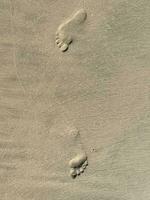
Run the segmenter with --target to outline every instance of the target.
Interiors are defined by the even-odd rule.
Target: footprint
[[[69,167],[71,168],[70,171],[70,175],[73,179],[74,178],[78,175],[79,175],[84,172],[84,171],[88,165],[87,155],[84,153],[80,154],[79,154],[74,157],[74,158],[69,161]]]
[[[67,49],[68,51],[69,46],[73,41],[74,38],[73,33],[74,35],[77,31],[79,26],[86,20],[87,16],[87,14],[85,10],[83,9],[81,9],[77,11],[73,16],[68,19],[63,23],[59,26],[56,32],[56,43],[58,47],[59,47],[62,52],[66,51]]]

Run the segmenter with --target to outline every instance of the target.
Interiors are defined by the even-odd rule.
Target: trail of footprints
[[[74,34],[76,34],[78,29],[79,28],[81,24],[83,24],[87,17],[87,14],[85,10],[84,9],[80,9],[71,17],[61,24],[58,28],[56,32],[56,43],[58,47],[59,47],[62,52],[64,52],[68,50],[69,46],[73,41],[74,37]]]
[[[87,14],[85,10],[83,9],[79,9],[74,15],[69,18],[59,26],[56,32],[55,39],[55,41],[57,45],[62,52],[64,52],[68,50],[70,44],[72,43],[77,32],[79,27],[83,24],[87,17]],[[88,160],[87,155],[83,152],[82,152],[69,161],[70,173],[70,175],[73,179],[80,175],[80,174],[84,172],[84,171],[88,165]]]
[[[87,155],[85,153],[81,153],[81,154],[76,155],[74,158],[69,161],[70,172],[70,176],[73,178],[77,178],[75,177],[78,176],[82,173],[83,173],[86,168],[88,165]]]

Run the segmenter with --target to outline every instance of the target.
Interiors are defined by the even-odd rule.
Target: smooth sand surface
[[[150,200],[150,194],[150,0],[87,0],[83,1],[77,0],[0,0],[0,200]],[[55,33],[60,24],[75,12],[83,8],[87,11],[87,18],[85,22],[73,35],[74,40],[66,52],[61,52],[55,43]],[[69,161],[82,152],[86,152],[89,165],[83,174],[73,179],[69,176]],[[77,131],[79,135],[73,134]]]

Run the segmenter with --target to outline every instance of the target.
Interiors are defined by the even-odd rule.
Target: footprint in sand
[[[88,159],[86,153],[85,153],[83,145],[81,141],[81,137],[79,131],[76,129],[69,131],[69,136],[71,137],[69,137],[72,142],[71,147],[76,151],[72,154],[76,155],[69,161],[70,172],[70,176],[73,178],[77,178],[75,177],[77,176],[84,172],[84,171],[88,165]]]
[[[86,20],[87,14],[85,10],[83,9],[81,9],[77,11],[73,16],[68,19],[63,23],[59,26],[56,32],[56,43],[58,47],[59,47],[62,52],[66,51],[69,47],[69,45],[73,42],[74,36],[73,36],[77,31],[79,26]]]
[[[84,171],[88,165],[87,155],[84,153],[80,154],[79,154],[74,157],[74,158],[69,161],[69,167],[71,168],[70,171],[70,175],[73,179],[74,178],[78,175],[79,175],[84,172]]]

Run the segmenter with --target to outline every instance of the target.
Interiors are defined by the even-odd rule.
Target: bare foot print
[[[74,158],[69,161],[69,167],[71,168],[70,171],[70,175],[73,179],[74,178],[78,175],[79,175],[84,172],[84,171],[88,165],[87,157],[85,153],[81,153],[83,154],[79,154],[74,157]]]
[[[78,176],[82,173],[83,173],[86,168],[88,165],[88,160],[87,156],[83,147],[83,144],[81,143],[81,139],[79,131],[77,129],[71,130],[69,134],[70,138],[72,141],[72,145],[71,145],[75,150],[74,154],[76,155],[74,156],[73,157],[69,162],[70,171],[70,175],[72,178],[76,178],[76,176]]]
[[[85,10],[84,9],[80,9],[80,10],[76,12],[73,16],[68,19],[63,23],[59,26],[56,32],[56,43],[58,47],[59,47],[62,52],[66,51],[69,47],[69,46],[73,40],[73,35],[76,31],[77,32],[78,27],[86,20],[87,14]]]

